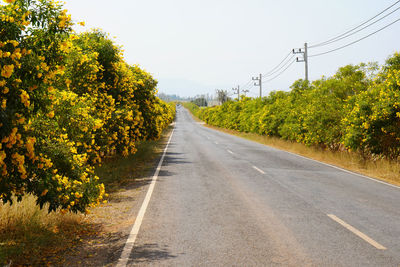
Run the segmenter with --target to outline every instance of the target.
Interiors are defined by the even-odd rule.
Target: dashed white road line
[[[231,150],[227,149],[227,153],[228,152],[233,155],[234,154]]]
[[[253,165],[252,167],[256,170],[262,174],[265,174],[265,172],[257,167]]]
[[[217,141],[213,142],[218,145],[218,142]]]
[[[344,227],[370,244],[376,248],[381,250],[385,250],[386,248],[368,236],[352,226],[348,224],[336,216],[332,214],[327,214],[328,217],[340,224]]]
[[[138,233],[140,228],[147,208],[153,192],[155,184],[162,166],[166,153],[175,129],[174,129],[171,134],[169,138],[168,142],[163,152],[163,154],[160,160],[156,170],[154,174],[150,185],[143,202],[140,209],[130,233],[124,247],[116,267],[125,267],[128,262]]]

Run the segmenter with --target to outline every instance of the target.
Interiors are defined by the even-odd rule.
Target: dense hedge
[[[10,4],[0,6],[0,176],[0,197],[3,202],[12,202],[13,196],[20,200],[24,194],[31,193],[38,197],[38,204],[42,206],[47,203],[51,212],[59,208],[62,211],[85,212],[87,208],[98,204],[103,200],[105,193],[104,185],[100,184],[93,171],[94,165],[100,163],[103,158],[115,155],[127,155],[135,153],[137,140],[158,139],[162,130],[172,121],[175,113],[175,107],[163,102],[155,96],[157,83],[150,74],[135,66],[129,66],[123,59],[121,50],[102,32],[94,31],[77,35],[72,32],[73,24],[70,17],[59,2],[48,0],[6,0]]]
[[[209,124],[221,127],[247,132],[252,132],[264,135],[274,136],[303,143],[309,145],[314,145],[334,150],[343,149],[357,151],[366,157],[383,157],[391,159],[398,159],[400,155],[400,56],[397,52],[379,69],[378,64],[370,64],[350,65],[340,68],[334,76],[317,80],[311,83],[299,80],[292,85],[290,92],[274,91],[269,96],[262,99],[243,98],[239,101],[229,101],[222,105],[201,110],[198,116]]]
[[[186,108],[194,115],[198,117],[199,115],[199,113],[201,109],[198,105],[192,102],[183,102],[179,103],[181,104]]]

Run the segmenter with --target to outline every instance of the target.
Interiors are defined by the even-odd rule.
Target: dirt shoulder
[[[172,128],[171,126],[163,135],[161,139],[157,141],[150,141],[140,144],[138,148],[138,152],[134,155],[125,159],[116,159],[105,162],[98,170],[100,179],[105,183],[110,195],[108,203],[96,208],[84,219],[86,224],[92,229],[89,234],[81,238],[80,244],[69,250],[64,258],[63,266],[113,266],[117,263],[130,231],[148,188],[160,156],[166,144]]]

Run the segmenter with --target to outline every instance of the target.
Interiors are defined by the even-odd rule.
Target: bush
[[[347,149],[359,151],[364,157],[378,156],[396,160],[400,155],[400,106],[399,91],[400,87],[399,68],[400,57],[398,53],[389,58],[377,75],[377,63],[350,65],[340,68],[334,76],[317,80],[310,84],[302,80],[294,81],[290,92],[274,91],[262,99],[255,99],[243,98],[239,101],[228,101],[220,106],[204,109],[198,112],[199,117],[209,124],[225,128],[247,132],[252,132],[264,135],[273,136],[306,144],[334,150]]]
[[[174,118],[174,108],[155,97],[157,83],[152,77],[137,66],[130,66],[123,60],[121,50],[103,33],[97,30],[79,35],[72,34],[71,28],[73,24],[70,17],[60,4],[49,0],[9,0],[9,5],[0,6],[0,98],[0,197],[4,203],[11,202],[14,195],[18,201],[29,192],[37,197],[37,203],[42,207],[47,203],[51,212],[59,209],[63,211],[84,212],[88,207],[98,205],[105,197],[105,189],[93,172],[94,164],[100,163],[104,157],[116,155],[126,156],[136,152],[136,142],[146,138],[158,139],[162,131]]]

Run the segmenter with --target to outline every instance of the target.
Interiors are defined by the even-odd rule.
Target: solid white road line
[[[257,167],[253,165],[252,167],[256,170],[262,174],[265,174],[265,172]]]
[[[328,217],[340,224],[344,227],[370,244],[376,248],[381,250],[385,250],[387,248],[380,244],[352,226],[348,224],[339,218],[332,214],[327,214]]]
[[[310,158],[294,153],[288,151],[282,150],[276,148],[272,148],[280,151],[282,151],[301,158],[309,160],[315,162],[331,167],[342,171],[350,174],[354,175],[371,180],[378,183],[385,184],[385,185],[399,189],[400,189],[400,186],[399,186],[382,181],[375,178],[369,177],[365,175],[361,174],[351,171],[345,169],[337,166],[333,165],[320,161]]]
[[[227,153],[228,152],[233,155],[234,154],[231,150],[227,149]]]
[[[144,217],[147,208],[153,192],[155,184],[162,166],[166,153],[175,129],[174,129],[171,134],[168,141],[158,165],[156,170],[154,174],[150,185],[145,197],[133,226],[124,247],[117,265],[117,267],[125,267],[128,262],[138,233]]]
[[[350,171],[341,167],[340,167],[327,163],[307,157],[291,152],[273,147],[263,144],[261,145],[263,145],[278,151],[284,152],[295,156],[315,162],[337,169],[350,174],[358,176],[362,178],[368,179],[372,181],[386,185],[395,188],[400,189],[400,186],[385,182],[376,178],[370,177],[356,172]],[[257,142],[248,140],[241,137],[238,137],[231,134],[226,134],[228,135],[238,139],[245,140],[248,142],[259,144],[261,144]],[[218,131],[216,131],[218,130],[208,129],[210,130],[218,133],[222,133]]]

